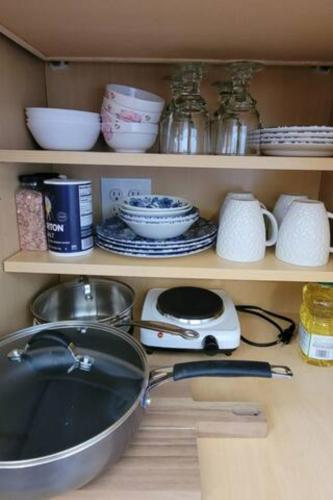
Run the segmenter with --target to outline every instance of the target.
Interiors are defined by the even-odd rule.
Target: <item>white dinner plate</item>
[[[283,144],[267,144],[261,146],[261,151],[264,155],[277,156],[293,156],[310,157],[308,156],[317,157],[328,157],[333,155],[333,145],[321,144],[289,144],[285,143]]]

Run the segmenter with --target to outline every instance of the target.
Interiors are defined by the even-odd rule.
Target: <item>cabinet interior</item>
[[[197,204],[205,217],[215,217],[225,193],[232,190],[252,190],[262,202],[271,208],[280,192],[301,192],[324,201],[328,209],[333,209],[332,191],[333,185],[333,172],[312,171],[229,169],[186,168],[163,168],[93,165],[40,165],[17,163],[2,163],[0,170],[0,222],[1,230],[0,251],[2,260],[15,253],[18,249],[14,196],[18,174],[52,169],[73,177],[93,179],[95,220],[100,219],[100,202],[99,189],[101,177],[151,177],[153,191],[185,196]],[[2,63],[2,76],[0,80],[0,149],[34,149],[34,144],[24,123],[24,106],[65,107],[95,111],[99,110],[105,84],[112,81],[142,87],[169,98],[167,77],[172,69],[171,64],[91,62],[72,62],[61,68],[40,60],[1,35],[0,40],[0,59]],[[255,76],[251,90],[257,101],[264,125],[285,124],[332,124],[332,73],[311,67],[267,66]],[[141,302],[145,291],[151,287],[169,287],[178,283],[193,284],[214,288],[223,287],[229,292],[237,303],[249,302],[285,312],[296,312],[299,306],[302,283],[276,282],[202,280],[185,280],[127,277],[123,280],[134,286],[138,293],[138,306]],[[58,275],[13,274],[2,271],[0,275],[0,330],[2,334],[28,324],[30,320],[28,305],[32,297],[42,288],[58,280]],[[217,107],[217,98],[211,83],[223,77],[223,68],[219,65],[209,65],[202,89],[211,110]]]

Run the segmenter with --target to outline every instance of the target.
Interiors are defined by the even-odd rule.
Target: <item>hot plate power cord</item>
[[[260,317],[268,322],[276,328],[279,332],[277,337],[275,341],[261,343],[252,341],[248,339],[242,335],[241,337],[242,341],[249,345],[257,347],[270,347],[279,344],[288,344],[292,338],[296,328],[296,323],[292,319],[257,306],[249,305],[239,305],[235,307],[237,311],[245,313],[254,315]],[[276,318],[288,323],[289,323],[289,326],[283,329],[280,324],[275,321],[271,318]]]

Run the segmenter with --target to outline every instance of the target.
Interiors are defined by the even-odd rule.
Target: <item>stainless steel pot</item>
[[[135,300],[135,291],[128,285],[119,281],[108,279],[91,279],[82,275],[78,280],[65,282],[47,289],[38,295],[31,304],[31,310],[35,325],[52,322],[63,321],[87,321],[116,326],[128,332],[131,326],[141,326],[147,329],[155,330],[174,335],[179,335],[188,340],[197,338],[199,334],[194,330],[187,328],[182,328],[164,322],[138,321],[133,321],[133,308]]]
[[[140,344],[127,334],[113,327],[91,323],[74,321],[54,323],[27,328],[7,336],[0,341],[0,498],[12,500],[46,498],[86,484],[102,471],[105,466],[118,460],[140,424],[145,409],[149,404],[151,390],[166,381],[204,376],[239,377],[273,377],[288,378],[293,375],[289,368],[282,366],[271,366],[267,363],[248,361],[208,361],[176,364],[172,367],[149,371],[146,355]]]
[[[101,323],[112,324],[131,320],[135,298],[135,293],[133,289],[126,284],[116,280],[89,278],[85,276],[81,276],[78,280],[64,282],[41,292],[35,299],[31,305],[31,310],[36,324],[70,320],[89,321]]]

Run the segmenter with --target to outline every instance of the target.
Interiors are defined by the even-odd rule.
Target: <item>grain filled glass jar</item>
[[[60,174],[48,173],[35,173],[37,174],[20,175],[19,180],[20,184],[15,195],[17,219],[19,240],[20,250],[41,251],[47,250],[47,246],[45,222],[45,217],[43,195],[43,181],[52,178],[58,178]]]

